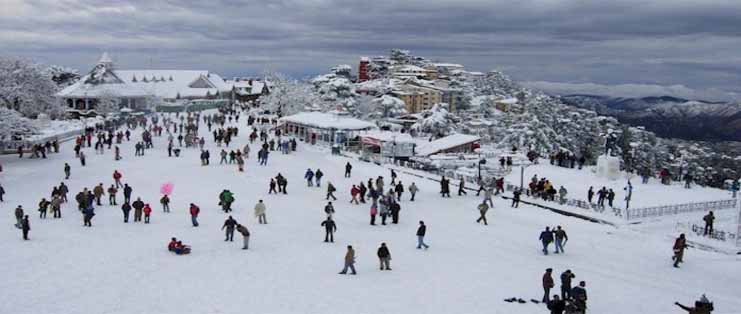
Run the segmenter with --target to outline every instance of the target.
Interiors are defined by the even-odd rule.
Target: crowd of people
[[[260,120],[250,115],[247,120],[247,128],[252,127],[248,143],[243,148],[230,146],[240,134],[239,125],[241,111],[233,109],[221,109],[218,114],[206,115],[195,113],[158,115],[131,119],[123,124],[89,130],[75,140],[74,149],[82,167],[86,165],[85,148],[93,147],[98,155],[114,150],[114,162],[123,159],[118,145],[133,138],[132,130],[142,129],[140,142],[136,140],[134,156],[145,156],[145,151],[154,149],[155,138],[166,135],[168,157],[180,157],[180,147],[200,151],[201,166],[210,166],[210,151],[206,147],[206,138],[198,136],[201,123],[206,123],[215,147],[225,147],[219,150],[219,165],[236,165],[241,173],[256,141],[259,148],[256,158],[259,165],[267,165],[269,153],[276,150],[288,155],[297,150],[297,140],[280,135],[280,129],[266,130],[253,125]],[[420,189],[415,182],[403,183],[394,169],[390,169],[390,183],[382,176],[360,180],[349,188],[349,204],[356,206],[369,206],[369,225],[376,226],[377,216],[380,216],[380,225],[399,224],[403,202],[413,202]],[[122,171],[115,170],[111,176],[113,182],[108,186],[102,182],[82,189],[73,196],[85,227],[92,227],[96,207],[119,206],[118,193],[124,194],[120,204],[124,223],[129,223],[130,211],[134,211],[133,223],[150,224],[153,212],[152,206],[140,196],[134,197],[134,188],[126,181]],[[587,298],[585,280],[571,288],[571,280],[576,277],[569,269],[561,274],[561,294],[549,297],[550,290],[554,285],[550,267],[543,276],[544,302],[552,313],[561,313],[571,306],[578,313],[585,313]],[[326,188],[324,216],[320,224],[324,231],[324,242],[333,243],[338,224],[334,217],[337,186],[318,168],[308,168],[304,174],[307,189],[322,189],[323,179]],[[493,197],[504,192],[504,178],[499,178],[488,184],[480,182],[476,197],[483,197],[477,208],[479,215],[475,222],[488,225],[487,214],[494,206]],[[62,209],[68,201],[69,188],[63,182],[53,187],[50,198],[42,198],[38,205],[39,219],[46,219],[47,210],[51,210],[53,219],[62,219]],[[552,201],[565,202],[567,192],[564,186],[557,189],[548,179],[535,176],[528,187],[530,195]],[[561,225],[554,228],[547,227],[540,234],[543,253],[548,256],[550,242],[555,244],[555,254],[563,254],[568,237]],[[233,242],[235,231],[243,237],[242,250],[249,250],[250,229],[229,215],[221,227],[224,232],[226,242]],[[31,228],[29,218],[21,205],[15,210],[16,226],[22,230],[23,239],[28,241]],[[391,252],[388,244],[382,241],[376,251],[380,271],[390,271]],[[348,244],[340,274],[356,274],[356,250]],[[269,181],[268,194],[287,194],[287,178],[279,173]],[[218,203],[225,214],[231,214],[236,197],[228,188],[218,194]],[[173,236],[166,248],[177,255],[190,255],[193,249]],[[254,204],[254,215],[258,224],[268,224],[266,203],[261,199]],[[417,249],[430,249],[425,241],[428,226],[420,219],[416,229]],[[596,192],[598,206],[604,206],[605,199],[613,207],[614,191],[603,188]],[[189,211],[192,227],[199,227],[200,206],[190,202]],[[686,244],[683,236],[675,244],[675,268],[681,261]],[[441,177],[439,196],[450,199],[450,179]],[[163,193],[158,200],[165,214],[170,213],[171,196]],[[458,196],[466,197],[468,193],[465,180],[458,182]],[[522,191],[514,190],[511,207],[518,207]],[[65,181],[72,177],[72,166],[66,162],[63,168]],[[347,161],[343,178],[351,180],[353,165]],[[569,161],[575,163],[570,155],[559,159],[559,165]],[[595,193],[590,186],[588,197],[590,204]],[[4,200],[5,189],[0,185],[0,201]],[[511,166],[511,160],[502,159],[503,166]],[[58,143],[50,145],[58,152]],[[102,204],[107,193],[108,205]],[[126,130],[118,129],[126,125]]]

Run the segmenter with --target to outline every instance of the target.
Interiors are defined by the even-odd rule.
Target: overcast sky
[[[561,93],[598,91],[629,96],[663,93],[686,97],[717,99],[739,99],[741,94],[741,1],[694,0],[639,1],[495,0],[366,0],[362,1],[338,0],[169,0],[100,1],[84,0],[0,0],[0,54],[27,57],[44,63],[66,65],[86,73],[104,50],[110,52],[121,68],[206,69],[226,76],[259,74],[265,69],[278,70],[299,77],[320,73],[337,63],[356,64],[359,56],[387,54],[388,49],[398,47],[429,58],[465,64],[469,69],[483,71],[498,69],[529,85]]]

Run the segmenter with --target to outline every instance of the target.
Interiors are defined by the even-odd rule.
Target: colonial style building
[[[183,70],[118,70],[107,53],[104,53],[94,68],[76,83],[55,94],[58,98],[65,102],[70,110],[87,111],[94,111],[98,103],[103,100],[113,100],[122,108],[128,108],[136,110],[147,110],[163,101],[173,103],[183,100],[214,99],[232,99],[232,88],[218,75],[205,71]]]
[[[253,102],[263,96],[269,94],[269,85],[266,81],[249,78],[235,78],[231,81],[227,81],[226,83],[231,86],[236,101],[243,102]]]

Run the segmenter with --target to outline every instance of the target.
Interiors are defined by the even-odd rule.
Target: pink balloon
[[[173,183],[169,182],[167,183],[162,184],[160,190],[161,194],[168,195],[170,195],[173,191],[174,187]]]

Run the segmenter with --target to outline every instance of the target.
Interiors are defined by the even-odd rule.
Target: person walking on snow
[[[321,187],[321,179],[323,176],[323,174],[321,170],[319,169],[317,169],[314,175],[316,181],[316,185],[317,187]]]
[[[327,189],[327,193],[326,200],[329,200],[330,196],[333,200],[337,200],[333,193],[337,190],[331,182],[328,182]]]
[[[424,238],[426,234],[426,226],[423,221],[419,221],[419,226],[417,230],[416,234],[418,241],[417,249],[421,249],[423,246],[426,250],[430,247],[424,242]]]
[[[65,180],[68,180],[71,174],[71,166],[67,163],[65,163],[64,166]]]
[[[259,200],[257,204],[255,205],[254,210],[254,214],[258,219],[258,223],[261,224],[267,224],[266,215],[266,207],[262,200]]]
[[[418,188],[414,182],[408,187],[408,189],[411,195],[410,201],[414,201],[415,200],[415,196],[418,191]]]
[[[130,211],[131,211],[132,207],[128,202],[124,202],[122,205],[121,209],[122,209],[124,219],[124,223],[128,223]]]
[[[395,184],[394,190],[397,196],[396,200],[399,202],[401,201],[401,198],[404,191],[404,187],[402,182],[400,179],[396,185]]]
[[[544,255],[548,255],[548,246],[552,241],[553,243],[553,234],[549,227],[546,227],[545,230],[540,233],[539,239],[541,240],[543,246],[543,250]]]
[[[465,190],[465,180],[462,178],[461,178],[459,183],[458,196],[467,195],[467,193]]]
[[[237,225],[237,221],[232,218],[234,217],[230,216],[229,216],[227,220],[226,219],[221,229],[223,230],[226,229],[225,233],[225,237],[226,236],[224,241],[229,241],[233,242],[233,238],[236,225]]]
[[[191,220],[193,227],[198,227],[199,225],[197,218],[200,212],[200,208],[196,205],[192,203],[190,203],[190,206],[189,211],[191,216]]]
[[[560,227],[562,226],[557,226],[556,230],[554,231],[555,241],[555,254],[564,253],[565,253],[564,249],[563,247],[568,240],[568,237],[565,231]]]
[[[391,270],[390,266],[390,262],[391,258],[389,250],[385,243],[381,243],[381,245],[377,251],[377,255],[379,259],[380,269],[381,270]]]
[[[307,185],[308,187],[312,187],[313,185],[313,181],[314,173],[311,169],[307,169],[307,170],[304,177],[307,181]]]
[[[493,199],[492,201],[493,196],[493,192],[491,188],[487,188],[484,192],[484,198],[483,202],[486,203],[488,203],[490,207],[493,207]]]
[[[352,166],[348,161],[347,164],[345,166],[345,176],[346,178],[350,178],[351,176]]]
[[[336,224],[332,219],[331,216],[328,216],[326,220],[321,223],[321,224],[325,229],[325,238],[324,242],[334,242],[333,234],[337,231]]]
[[[28,236],[31,229],[28,215],[25,215],[20,221],[20,227],[22,231],[23,239],[24,240],[29,240]]]
[[[680,236],[676,239],[674,244],[673,246],[674,256],[671,258],[675,261],[673,265],[675,268],[679,268],[679,263],[683,263],[683,258],[684,250],[685,250],[687,246],[686,241],[685,234],[680,234]]]
[[[486,214],[489,209],[489,205],[485,202],[487,201],[483,201],[482,203],[478,205],[478,209],[480,213],[480,217],[475,221],[478,223],[480,223],[483,219],[484,224],[487,225],[488,225],[487,219],[486,218]]]
[[[131,202],[131,195],[133,191],[133,190],[128,184],[124,184],[124,190],[123,188],[124,198],[124,202],[129,203]]]
[[[352,187],[350,191],[351,197],[350,204],[354,203],[357,205],[359,204],[358,197],[360,191],[356,185],[352,185]]]
[[[521,194],[521,190],[518,188],[516,188],[513,193],[513,195],[511,207],[516,208],[518,208],[520,202]]]
[[[344,266],[342,270],[339,274],[347,274],[347,270],[349,269],[352,271],[351,275],[356,275],[357,273],[354,266],[355,262],[355,252],[351,245],[347,245],[347,251],[344,258]]]

